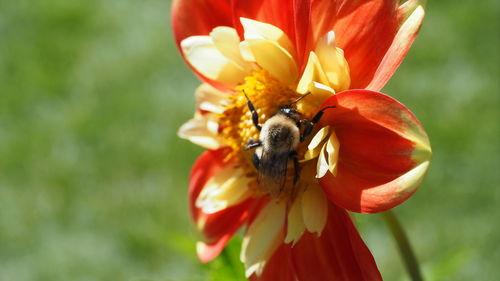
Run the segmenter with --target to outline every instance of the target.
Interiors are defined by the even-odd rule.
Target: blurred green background
[[[166,0],[9,1],[0,0],[0,280],[18,281],[51,280],[222,280],[242,268],[236,261],[238,255],[237,242],[223,258],[204,266],[195,257],[195,235],[187,211],[187,183],[190,166],[203,149],[176,137],[177,128],[192,116],[194,105],[193,91],[199,83],[182,61],[173,43],[169,21],[170,2]],[[430,136],[434,153],[432,165],[422,188],[396,211],[409,233],[427,280],[498,280],[500,255],[499,178],[500,170],[499,105],[499,4],[498,0],[470,1],[430,1],[424,26],[409,55],[384,91],[400,100],[418,116]],[[360,230],[372,251],[386,280],[408,280],[393,242],[379,215],[358,215]],[[235,267],[223,266],[231,261]]]

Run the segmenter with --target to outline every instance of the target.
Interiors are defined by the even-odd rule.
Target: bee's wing
[[[282,193],[285,187],[288,167],[287,167],[289,159],[289,153],[276,154],[270,153],[266,153],[263,149],[260,157],[259,172],[258,182],[261,187],[266,190],[274,196],[277,197]]]

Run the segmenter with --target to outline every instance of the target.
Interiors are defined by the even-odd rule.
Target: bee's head
[[[290,105],[286,105],[281,107],[279,111],[279,113],[283,114],[289,118],[293,119],[294,120],[298,120],[300,116],[300,113],[296,110],[294,109],[292,104]]]
[[[299,101],[311,93],[307,93],[305,94],[294,101],[287,105],[282,106],[279,111],[279,113],[283,114],[290,118],[294,120],[298,120],[300,116],[300,113],[296,110],[295,110],[293,106]]]

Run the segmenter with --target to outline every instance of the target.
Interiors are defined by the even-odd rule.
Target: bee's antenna
[[[246,97],[247,101],[251,101],[250,100],[247,95],[244,89],[241,91],[243,92],[245,97]]]
[[[256,128],[260,131],[262,128],[263,127],[259,124],[258,115],[258,114],[252,102],[251,101],[248,97],[244,89],[242,90],[247,100],[247,105],[252,115],[252,121]]]
[[[312,93],[308,92],[289,104],[288,107],[290,107],[296,103],[310,94]]]

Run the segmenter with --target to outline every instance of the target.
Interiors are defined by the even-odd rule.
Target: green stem
[[[224,248],[220,255],[220,256],[225,264],[229,267],[231,271],[234,276],[237,276],[237,273],[234,268],[231,256],[230,256],[228,248]]]
[[[420,271],[418,262],[410,244],[408,237],[405,232],[402,226],[395,215],[392,211],[387,211],[383,213],[383,217],[391,232],[397,244],[400,253],[402,257],[406,268],[410,276],[412,281],[423,281],[422,275]]]

